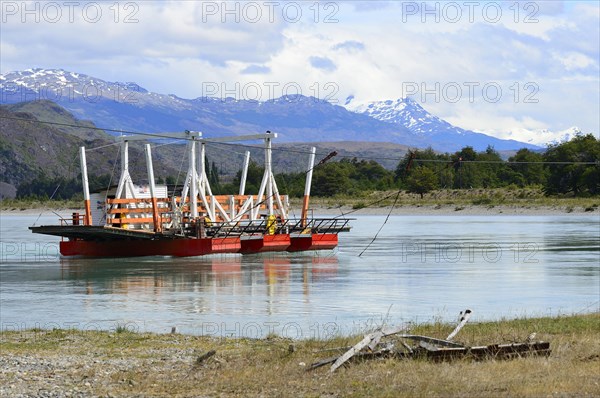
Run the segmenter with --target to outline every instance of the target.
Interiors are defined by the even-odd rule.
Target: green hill
[[[87,156],[88,171],[92,175],[100,175],[118,173],[118,169],[113,166],[118,159],[118,147],[114,138],[103,131],[95,129],[91,122],[77,120],[74,116],[63,108],[49,101],[36,101],[20,104],[0,106],[0,180],[3,184],[2,195],[9,197],[8,192],[22,183],[31,181],[39,177],[55,178],[60,177],[68,179],[77,177],[80,172],[78,148],[83,145],[88,149]],[[145,165],[143,160],[142,144],[136,144],[130,150],[132,177],[141,179],[145,178]],[[167,163],[158,162],[156,173],[158,177],[171,175],[177,171]],[[40,121],[49,122],[57,124],[40,123]]]

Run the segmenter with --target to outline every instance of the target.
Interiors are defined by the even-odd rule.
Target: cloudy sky
[[[114,1],[31,2],[1,0],[0,73],[33,68],[61,68],[111,81],[134,82],[151,91],[191,98],[207,95],[267,100],[285,94],[300,93],[324,98],[342,105],[348,96],[354,95],[354,102],[394,99],[409,95],[431,112],[461,127],[508,138],[523,139],[545,129],[556,132],[575,126],[597,135],[600,130],[600,7],[598,2],[552,1],[458,2],[282,1]]]

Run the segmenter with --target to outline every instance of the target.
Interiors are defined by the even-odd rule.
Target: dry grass
[[[458,336],[465,344],[484,344],[524,340],[531,332],[536,331],[540,340],[550,341],[553,352],[549,358],[523,358],[506,361],[489,360],[476,362],[468,359],[444,363],[432,363],[425,360],[410,360],[382,359],[352,363],[330,375],[327,366],[308,373],[304,365],[333,354],[325,349],[353,344],[361,337],[326,340],[292,341],[276,337],[259,340],[237,339],[219,339],[195,336],[97,332],[51,331],[3,332],[0,339],[0,386],[6,386],[3,393],[23,391],[34,396],[46,390],[97,396],[305,396],[310,397],[345,396],[466,396],[473,397],[524,396],[596,396],[600,390],[600,313],[587,315],[468,324]],[[445,338],[452,325],[433,324],[415,327],[412,332]],[[196,358],[213,348],[217,354],[198,365]],[[14,366],[14,361],[29,364],[24,375],[22,367]]]

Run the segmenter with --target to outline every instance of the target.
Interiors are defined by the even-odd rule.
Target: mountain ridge
[[[110,82],[80,73],[38,68],[0,75],[0,83],[3,93],[1,103],[11,103],[48,97],[67,109],[80,119],[89,120],[102,127],[134,131],[155,132],[193,130],[201,130],[207,137],[224,134],[239,135],[269,130],[279,133],[281,142],[361,141],[374,142],[390,142],[417,148],[431,147],[439,151],[455,151],[466,145],[471,145],[477,150],[482,150],[491,145],[497,150],[515,150],[523,147],[538,149],[533,145],[515,141],[503,140],[477,133],[468,139],[458,140],[449,128],[429,134],[416,133],[407,125],[379,120],[371,115],[352,112],[344,107],[315,98],[298,95],[286,96],[263,102],[242,99],[201,97],[193,99],[184,99],[172,94],[161,94],[153,93],[134,83]],[[450,125],[435,116],[439,122],[438,126]]]

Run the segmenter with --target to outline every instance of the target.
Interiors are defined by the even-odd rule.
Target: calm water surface
[[[325,337],[330,334],[360,333],[382,323],[395,324],[409,321],[454,320],[461,309],[472,308],[475,320],[489,320],[504,317],[598,311],[600,295],[600,219],[598,214],[571,216],[392,216],[375,241],[365,250],[384,221],[385,216],[356,216],[351,233],[340,234],[340,246],[337,250],[296,254],[226,255],[190,258],[151,257],[128,259],[69,259],[58,256],[58,238],[31,234],[27,228],[38,216],[1,216],[0,321],[3,330],[37,327],[45,328],[114,329],[120,325],[136,331],[169,332],[174,325],[183,333],[256,337],[272,332],[292,338]],[[37,225],[55,224],[56,216],[39,218]]]

